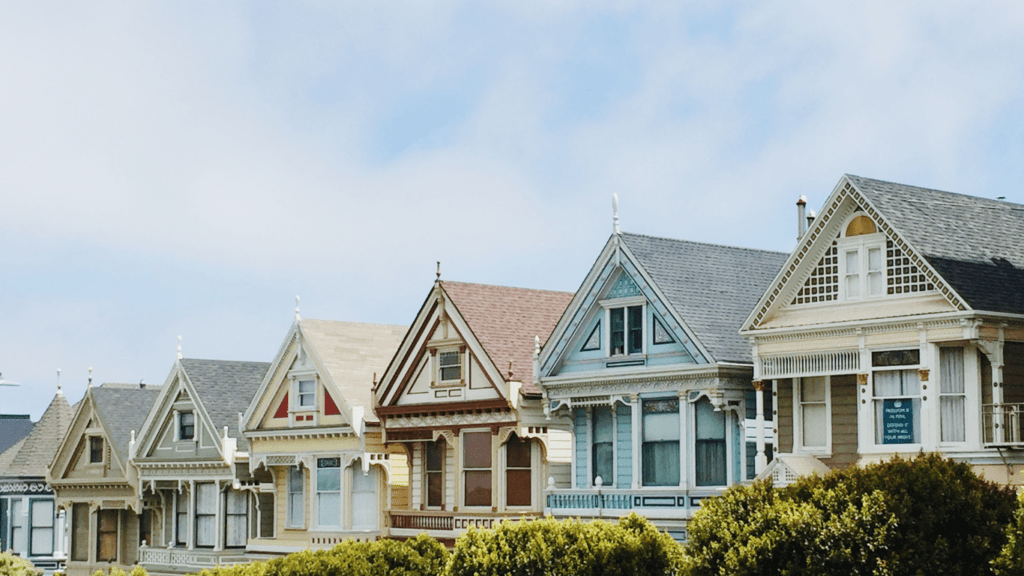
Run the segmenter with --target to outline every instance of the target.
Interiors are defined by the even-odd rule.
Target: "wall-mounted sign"
[[[45,482],[9,482],[5,483],[0,483],[0,494],[52,494],[52,490]]]
[[[912,399],[884,399],[882,409],[882,444],[906,444],[915,442],[913,423],[914,418],[913,409],[914,404]]]

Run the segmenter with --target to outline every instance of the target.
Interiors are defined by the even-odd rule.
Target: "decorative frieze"
[[[406,417],[389,417],[386,421],[386,428],[391,429],[437,427],[497,424],[508,423],[512,414],[499,412],[490,412],[488,413],[464,414],[435,414]]]

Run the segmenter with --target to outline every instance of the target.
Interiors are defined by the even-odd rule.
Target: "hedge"
[[[20,557],[10,552],[2,552],[0,555],[0,576],[42,576],[43,570],[37,568],[28,560]]]

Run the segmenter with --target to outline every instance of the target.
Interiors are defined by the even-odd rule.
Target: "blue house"
[[[617,517],[635,510],[680,539],[685,538],[685,525],[702,499],[753,477],[757,431],[750,344],[738,335],[741,324],[785,261],[786,254],[638,235],[619,232],[617,227],[546,343],[535,368],[551,426],[568,428],[573,436],[571,487],[549,479],[545,511],[558,517]],[[762,423],[762,432],[771,444],[771,429]]]

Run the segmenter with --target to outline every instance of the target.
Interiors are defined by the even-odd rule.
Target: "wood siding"
[[[857,405],[857,391],[856,374],[831,376],[831,417],[832,439],[832,458],[820,458],[824,463],[833,469],[846,468],[856,463],[859,457],[858,450]]]
[[[776,449],[778,453],[793,453],[793,424],[794,420],[793,407],[793,394],[792,379],[781,379],[775,381],[775,393],[774,397],[776,409],[776,425],[777,445]]]

